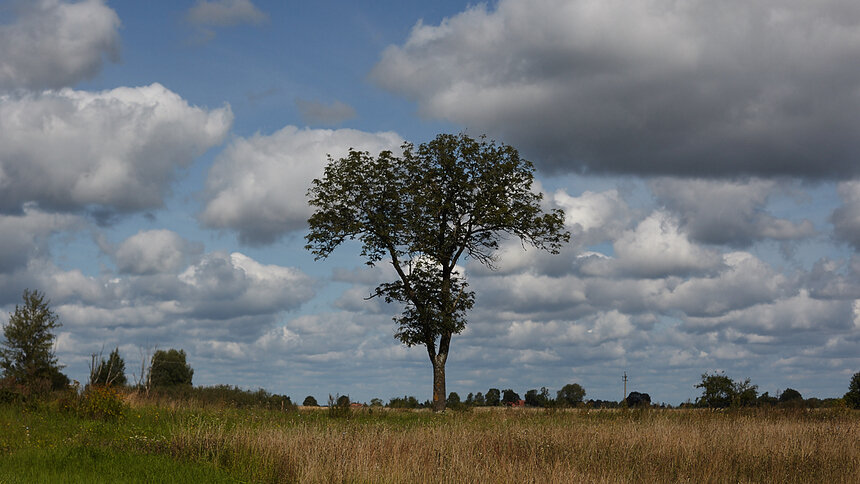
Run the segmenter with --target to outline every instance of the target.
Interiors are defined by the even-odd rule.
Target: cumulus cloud
[[[149,86],[89,92],[66,89],[26,95],[0,97],[0,212],[18,213],[26,203],[33,202],[43,209],[66,211],[90,210],[95,211],[124,212],[160,208],[178,169],[189,166],[196,157],[221,142],[232,124],[232,114],[229,107],[210,110],[189,105],[184,99],[159,84]]]
[[[617,260],[611,262],[613,266],[625,273],[647,278],[658,278],[673,275],[687,275],[712,271],[720,267],[723,261],[717,252],[698,246],[690,241],[686,234],[681,231],[678,221],[665,212],[656,211],[637,225],[635,229],[626,231],[614,244]]]
[[[796,222],[775,217],[766,211],[768,197],[780,189],[776,182],[767,180],[727,181],[717,181],[701,179],[692,180],[672,178],[661,178],[650,183],[651,189],[660,203],[679,216],[685,229],[693,239],[705,243],[746,247],[757,241],[766,239],[781,240],[794,240],[812,236],[815,232],[812,222],[808,220]]]
[[[43,258],[49,256],[49,236],[59,232],[81,229],[85,226],[84,222],[78,217],[70,215],[45,213],[30,205],[26,205],[21,215],[6,215],[0,214],[0,274],[13,272],[26,267],[29,260],[38,257]]]
[[[242,24],[259,24],[268,20],[268,15],[261,11],[249,0],[198,0],[196,4],[188,10],[187,18],[192,23],[205,26],[232,26]]]
[[[120,272],[135,274],[151,274],[175,272],[186,266],[189,258],[202,253],[202,244],[191,243],[171,230],[157,230],[141,231],[121,243],[113,255]]]
[[[387,47],[371,75],[379,85],[416,101],[423,115],[453,121],[500,138],[529,152],[544,169],[575,172],[732,176],[740,174],[842,177],[858,174],[860,167],[854,160],[860,147],[860,99],[855,94],[860,83],[860,72],[853,68],[860,60],[860,5],[850,0],[829,0],[825,2],[670,1],[500,0],[494,7],[478,4],[433,26],[417,22],[404,44]]]
[[[320,102],[301,99],[296,99],[296,105],[305,124],[320,125],[337,125],[351,119],[355,118],[356,112],[353,107],[339,101],[335,101],[330,104],[325,104]]]
[[[265,244],[273,242],[286,233],[306,227],[306,221],[312,212],[307,202],[306,194],[312,180],[321,176],[329,154],[334,158],[342,157],[352,148],[376,154],[384,150],[393,150],[400,146],[402,139],[394,132],[370,133],[348,129],[332,130],[302,129],[288,126],[271,135],[256,135],[250,138],[238,138],[218,157],[207,178],[205,195],[206,205],[200,216],[202,223],[211,228],[235,230],[244,244]]]
[[[20,89],[39,90],[72,86],[82,80],[91,78],[100,71],[104,58],[117,61],[119,53],[119,34],[120,20],[114,11],[101,0],[88,0],[77,2],[69,2],[54,0],[38,0],[30,2],[17,2],[13,10],[17,15],[11,23],[0,25],[0,44],[3,48],[0,52],[0,90]]]
[[[572,230],[574,242],[587,245],[615,239],[628,226],[632,217],[631,209],[621,196],[617,189],[596,193],[588,190],[576,197],[571,196],[563,190],[557,191],[553,196],[553,202],[565,211],[565,225]]]
[[[845,242],[853,247],[855,251],[860,250],[860,181],[851,181],[838,184],[837,191],[842,201],[842,205],[834,210],[830,218],[830,220],[834,227],[834,235],[836,239]]]

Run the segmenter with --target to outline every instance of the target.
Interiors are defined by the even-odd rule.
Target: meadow
[[[860,412],[844,409],[742,409],[715,412],[707,409],[621,410],[477,408],[469,411],[432,412],[368,408],[332,413],[323,408],[290,410],[230,407],[181,401],[150,401],[129,395],[120,416],[93,418],[63,411],[56,402],[33,405],[0,404],[0,483],[51,482],[539,482],[860,482]]]

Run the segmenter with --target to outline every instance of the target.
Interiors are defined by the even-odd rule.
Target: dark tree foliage
[[[635,408],[648,408],[651,404],[651,396],[647,393],[642,393],[633,391],[626,397],[625,401],[628,407]]]
[[[794,389],[790,388],[786,388],[779,396],[779,403],[783,405],[791,404],[794,405],[803,403],[803,399],[802,394],[798,391]]]
[[[519,402],[521,396],[511,389],[506,389],[502,391],[502,403],[506,405],[510,405]]]
[[[23,294],[23,305],[16,306],[3,330],[4,340],[0,346],[0,366],[6,379],[24,387],[31,393],[63,388],[69,384],[68,378],[62,373],[53,349],[55,339],[54,330],[62,326],[58,321],[57,315],[50,309],[49,304],[44,295],[38,291],[25,290]]]
[[[486,394],[485,401],[487,406],[499,406],[501,399],[501,393],[499,389],[495,388],[490,388]]]
[[[168,349],[170,350],[159,350],[154,353],[152,357],[149,373],[149,381],[152,388],[182,385],[192,386],[193,369],[186,363],[186,354],[184,350]]]
[[[390,408],[402,408],[413,409],[418,408],[421,406],[418,400],[413,396],[405,396],[403,397],[394,397],[390,399],[388,406]]]
[[[372,295],[405,305],[401,316],[396,318],[396,338],[408,346],[425,345],[433,370],[433,404],[435,412],[444,410],[446,397],[445,371],[452,335],[462,332],[466,324],[466,313],[474,305],[474,295],[456,265],[466,256],[492,268],[500,241],[509,235],[538,248],[556,254],[571,235],[564,229],[564,215],[559,209],[545,214],[540,205],[542,195],[532,190],[534,168],[530,162],[521,158],[515,148],[461,135],[443,134],[417,148],[407,142],[400,157],[387,150],[374,157],[370,153],[351,150],[347,156],[338,160],[330,159],[322,179],[314,180],[308,194],[315,211],[310,218],[306,246],[318,259],[327,257],[346,240],[357,239],[362,243],[361,254],[370,266],[387,259],[398,276],[396,280],[380,284]]]
[[[850,381],[849,387],[849,391],[845,394],[843,398],[845,402],[849,408],[860,409],[860,372],[853,375]]]
[[[103,358],[91,368],[90,383],[95,385],[106,386],[126,386],[127,380],[125,373],[125,363],[118,353],[118,347],[115,350],[111,352],[107,360]],[[95,361],[96,355],[92,355]]]
[[[697,406],[713,408],[726,408],[731,405],[734,392],[734,385],[731,379],[727,376],[720,374],[708,374],[706,373],[702,375],[702,381],[695,386],[702,389],[702,396],[697,399]]]
[[[557,401],[559,405],[570,406],[575,406],[583,401],[586,394],[586,392],[582,386],[577,383],[571,383],[563,386],[557,393]]]
[[[528,390],[524,396],[525,404],[529,406],[538,407],[547,407],[552,405],[553,403],[549,395],[549,391],[546,387],[542,387],[539,391],[535,389]]]
[[[304,400],[302,404],[304,406],[318,406],[318,402],[317,401],[314,397],[309,395]]]
[[[483,406],[487,403],[486,402],[485,398],[482,392],[478,392],[475,396],[474,401],[474,405],[479,406]]]

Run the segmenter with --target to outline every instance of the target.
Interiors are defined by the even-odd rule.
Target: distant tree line
[[[702,394],[694,403],[689,402],[680,406],[685,407],[714,408],[760,407],[813,408],[845,405],[851,408],[860,408],[860,372],[854,374],[849,385],[849,391],[841,398],[830,398],[824,399],[812,398],[804,399],[800,392],[791,388],[787,388],[778,394],[773,396],[766,392],[759,394],[757,385],[752,384],[750,379],[740,380],[733,380],[722,373],[702,374],[701,380],[695,387],[702,389]]]
[[[62,326],[44,294],[37,291],[24,290],[22,304],[16,306],[3,328],[3,339],[0,343],[0,403],[43,396],[53,391],[67,391],[72,387],[54,353],[55,330]],[[237,407],[256,406],[285,409],[295,407],[288,396],[269,393],[262,389],[251,391],[223,385],[196,388],[192,386],[193,370],[188,363],[185,351],[181,349],[156,350],[150,358],[143,358],[139,375],[133,384],[128,384],[126,364],[116,347],[105,359],[101,353],[92,355],[88,387],[103,388],[126,388],[157,397],[194,399],[201,403],[225,404]],[[737,407],[820,407],[845,405],[850,408],[860,409],[860,371],[850,379],[848,392],[841,398],[805,398],[796,390],[789,387],[773,397],[767,392],[760,394],[750,379],[734,380],[722,373],[704,373],[696,386],[703,392],[694,402],[683,403],[680,407],[722,408]],[[631,392],[623,401],[585,400],[586,390],[577,383],[568,383],[555,393],[554,399],[547,387],[527,390],[522,398],[512,389],[489,388],[486,392],[469,393],[463,400],[457,392],[449,393],[445,403],[451,409],[464,409],[473,407],[524,406],[542,408],[576,407],[597,408],[615,408],[623,406],[652,406],[648,393]],[[413,396],[392,397],[386,406],[380,398],[371,399],[370,406],[409,409],[434,407],[434,403],[428,400],[421,402]],[[347,407],[352,404],[347,396],[329,397],[330,406]],[[312,395],[303,400],[304,406],[318,406],[317,400]]]

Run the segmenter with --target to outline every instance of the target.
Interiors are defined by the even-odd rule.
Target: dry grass
[[[785,411],[720,413],[699,410],[556,412],[511,409],[488,412],[454,413],[440,415],[387,412],[355,416],[350,420],[322,418],[320,412],[310,412],[269,424],[244,425],[224,422],[177,428],[171,449],[177,457],[214,462],[225,468],[244,467],[251,478],[266,482],[704,482],[860,482],[860,413],[847,411]]]

